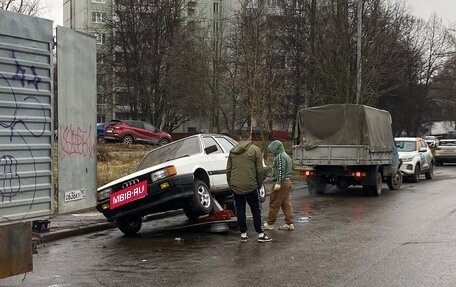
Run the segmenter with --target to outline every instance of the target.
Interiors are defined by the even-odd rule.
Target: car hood
[[[414,151],[410,151],[412,152],[398,152],[400,160],[401,159],[408,157],[414,156],[418,154],[418,152]]]
[[[198,162],[197,158],[202,156],[200,155],[194,155],[192,157],[191,164],[188,159],[189,157],[175,159],[156,165],[140,170],[110,182],[96,189],[100,191],[118,184],[141,176],[161,169],[171,165],[175,166],[179,175],[180,167],[190,164],[198,168],[197,162]]]

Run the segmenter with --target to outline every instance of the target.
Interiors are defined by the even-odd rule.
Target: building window
[[[91,0],[92,3],[106,3],[106,0]]]
[[[221,3],[217,2],[214,2],[213,5],[213,13],[215,14],[219,14],[220,12],[220,6],[219,4]]]
[[[95,33],[96,39],[96,44],[104,44],[105,42],[105,34],[103,33]]]
[[[107,13],[97,12],[92,12],[92,23],[104,23],[105,21],[106,16],[105,14]]]
[[[220,29],[219,22],[218,21],[214,21],[214,32],[217,33],[219,32],[219,27]]]

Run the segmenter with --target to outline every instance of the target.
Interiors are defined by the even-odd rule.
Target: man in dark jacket
[[[242,140],[248,137],[241,134],[240,141],[230,152],[227,163],[227,181],[233,193],[234,202],[239,229],[241,233],[241,241],[246,243],[248,238],[247,234],[246,215],[246,202],[249,204],[253,218],[255,230],[258,234],[258,242],[268,242],[273,240],[263,232],[263,227],[258,189],[263,185],[263,162],[261,150],[250,140]]]

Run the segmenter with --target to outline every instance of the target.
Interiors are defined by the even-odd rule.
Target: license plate
[[[138,183],[134,185],[130,186],[111,194],[110,197],[110,209],[114,209],[118,207],[139,199],[145,197],[147,194],[147,180]]]
[[[78,190],[66,192],[64,194],[64,201],[67,202],[71,201],[80,200],[86,198],[86,189],[80,189],[82,190]]]

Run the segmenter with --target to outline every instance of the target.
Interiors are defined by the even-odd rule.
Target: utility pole
[[[362,57],[361,53],[362,47],[362,20],[363,0],[358,0],[358,13],[357,20],[358,18],[357,35],[357,72],[356,93],[356,104],[359,104],[360,100],[362,76]]]

